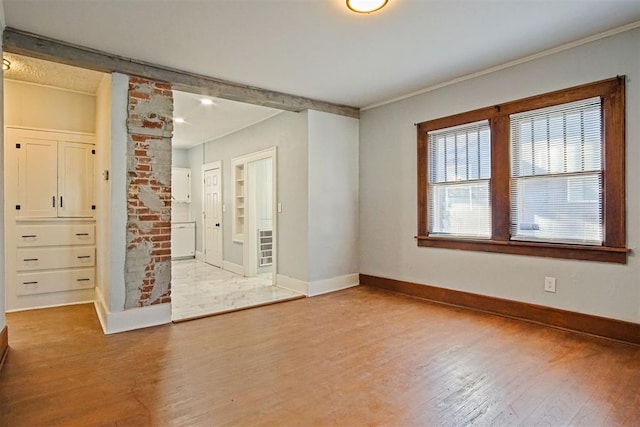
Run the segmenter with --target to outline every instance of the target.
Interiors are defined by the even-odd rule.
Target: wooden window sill
[[[630,249],[626,248],[599,246],[591,246],[514,241],[480,240],[448,238],[442,237],[416,236],[419,247],[430,247],[500,253],[535,256],[568,259],[582,260],[626,264]]]

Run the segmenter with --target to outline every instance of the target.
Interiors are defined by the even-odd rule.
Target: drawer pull
[[[37,261],[38,261],[38,258],[30,258],[26,259],[23,259],[24,262]]]
[[[77,233],[74,235],[79,236],[87,236],[90,234],[88,233]]]
[[[38,282],[36,281],[31,281],[27,282],[23,282],[23,285],[38,284]]]
[[[25,238],[35,238],[38,236],[36,235],[23,235],[20,237]]]
[[[84,259],[91,258],[91,256],[89,255],[84,255],[82,256],[77,256],[78,259]]]
[[[79,282],[87,281],[91,281],[90,280],[89,278],[81,278],[76,280]]]

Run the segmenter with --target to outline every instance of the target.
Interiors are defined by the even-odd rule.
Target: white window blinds
[[[477,238],[491,238],[490,190],[491,162],[491,138],[488,120],[428,132],[428,190],[429,234],[436,235]]]
[[[511,239],[518,240],[599,245],[603,243],[602,153],[602,115],[600,98],[593,98],[511,115],[511,148],[512,154],[511,181]]]

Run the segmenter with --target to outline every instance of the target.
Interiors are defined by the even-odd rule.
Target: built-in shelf
[[[245,228],[244,203],[245,189],[245,163],[234,162],[233,166],[234,188],[234,207],[233,212],[234,214],[232,232],[234,241],[239,242],[243,242],[244,238]]]

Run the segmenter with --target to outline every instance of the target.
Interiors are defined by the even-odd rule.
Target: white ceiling
[[[174,133],[172,143],[174,148],[188,148],[229,134],[264,120],[281,112],[280,110],[227,100],[207,97],[215,103],[211,105],[202,105],[201,100],[206,97],[174,90],[174,118],[184,118],[184,123],[174,123]]]
[[[214,103],[210,105],[202,105],[203,96],[182,92],[174,91],[174,116],[184,119],[185,123],[174,123],[173,147],[184,149],[227,135],[271,117],[281,112],[281,110],[216,98],[206,97]],[[104,74],[98,72],[37,59],[20,55],[6,53],[2,56],[11,62],[11,68],[4,72],[4,78],[13,80],[50,86],[91,94],[95,94]]]
[[[91,94],[95,94],[104,74],[99,72],[66,65],[8,53],[4,53],[3,58],[9,60],[11,64],[10,69],[3,72],[4,78],[56,87]]]
[[[13,27],[124,56],[250,85],[357,107],[364,107],[571,42],[601,32],[640,20],[640,0],[389,0],[388,6],[375,14],[363,15],[348,11],[343,0],[152,0],[123,1],[101,0],[3,0],[7,25]]]

